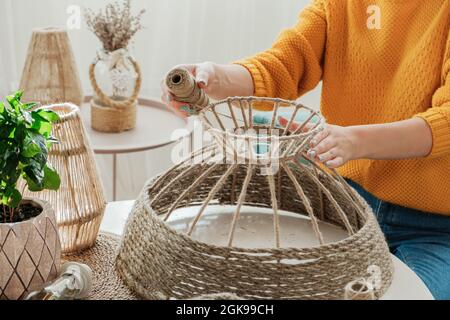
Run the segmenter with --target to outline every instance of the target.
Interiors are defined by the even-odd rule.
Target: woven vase
[[[106,199],[95,160],[93,151],[90,145],[85,129],[81,120],[79,108],[72,104],[59,104],[42,107],[60,114],[60,120],[54,125],[53,134],[60,142],[53,146],[49,155],[49,159],[61,177],[61,188],[57,191],[45,191],[32,195],[48,201],[54,208],[56,213],[63,253],[68,254],[82,251],[94,245],[103,216],[106,205]]]
[[[141,86],[142,79],[140,67],[136,60],[132,57],[126,49],[120,49],[114,52],[110,52],[103,50],[99,51],[97,57],[90,67],[89,76],[94,92],[94,96],[91,102],[91,124],[93,129],[100,132],[109,133],[119,133],[134,129],[136,125],[136,117],[138,97]]]
[[[61,250],[54,210],[47,202],[35,199],[25,199],[22,203],[32,203],[44,209],[41,214],[34,218],[20,223],[8,224],[0,224],[0,300],[13,300],[24,299],[28,294],[41,288],[46,283],[53,280],[57,277],[59,271]]]
[[[24,101],[33,102],[38,102],[44,105],[65,102],[70,102],[80,106],[83,100],[83,94],[79,76],[67,31],[56,28],[34,29],[20,83],[20,87],[24,92]]]

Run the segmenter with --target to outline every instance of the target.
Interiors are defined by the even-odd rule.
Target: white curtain
[[[172,66],[182,63],[208,61],[224,63],[248,56],[269,47],[282,29],[295,24],[299,12],[308,4],[310,0],[133,0],[132,5],[137,10],[145,8],[146,12],[143,19],[145,30],[138,33],[132,46],[134,55],[142,66],[144,77],[142,96],[159,97],[160,83],[163,76]],[[75,6],[97,9],[111,1],[103,0],[0,0],[0,97],[18,88],[19,83],[29,41],[33,28],[53,26],[66,26],[69,17],[68,8]],[[170,167],[170,147],[148,153],[119,156],[119,180],[118,187],[119,199],[132,199],[136,197],[146,180]],[[91,93],[87,72],[89,65],[101,45],[82,22],[81,28],[69,31],[85,93]],[[98,158],[107,193],[111,196],[111,159],[106,155]],[[319,106],[320,87],[304,98],[306,105]]]

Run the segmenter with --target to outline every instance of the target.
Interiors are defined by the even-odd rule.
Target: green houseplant
[[[22,92],[18,92],[13,95],[6,97],[7,103],[0,103],[0,299],[19,299],[56,276],[59,268],[60,254],[60,246],[55,215],[51,207],[46,203],[37,199],[23,199],[22,194],[25,187],[34,192],[46,189],[57,190],[60,185],[60,177],[48,161],[48,152],[50,147],[57,142],[52,136],[52,123],[58,121],[59,117],[56,113],[40,108],[35,108],[37,104],[31,103],[25,104],[21,102]]]

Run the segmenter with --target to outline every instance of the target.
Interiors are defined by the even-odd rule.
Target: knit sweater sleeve
[[[262,97],[275,97],[287,99],[295,99],[316,87],[322,78],[322,66],[326,37],[327,24],[324,6],[324,0],[314,0],[305,10],[301,12],[298,23],[293,27],[282,32],[272,48],[253,57],[235,62],[247,68],[252,76],[255,90],[254,95]]]
[[[433,147],[429,157],[433,158],[450,155],[450,34],[449,34],[446,53],[443,67],[441,87],[434,94],[432,101],[432,107],[425,112],[421,113],[416,116],[423,118],[429,125],[431,129],[433,138]]]

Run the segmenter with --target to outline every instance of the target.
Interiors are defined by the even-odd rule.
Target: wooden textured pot
[[[24,299],[28,294],[41,288],[47,282],[54,280],[57,276],[59,271],[61,251],[60,243],[56,221],[55,214],[51,206],[46,202],[35,199],[26,199],[23,203],[31,203],[44,209],[41,214],[34,218],[23,222],[11,224],[0,224],[0,300],[13,300]]]

